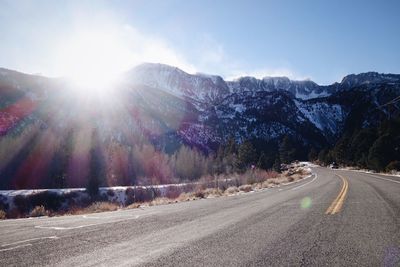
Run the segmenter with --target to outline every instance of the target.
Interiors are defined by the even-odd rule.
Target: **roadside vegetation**
[[[299,180],[310,174],[308,170],[299,164],[283,166],[286,169],[281,173],[254,168],[242,173],[234,173],[229,175],[223,174],[212,176],[204,176],[196,182],[191,183],[171,185],[158,187],[154,186],[132,186],[120,188],[98,189],[95,195],[90,190],[80,191],[73,191],[63,194],[50,191],[42,191],[37,193],[25,195],[17,195],[13,198],[12,203],[6,203],[5,198],[0,196],[0,219],[46,216],[75,215],[108,211],[114,211],[120,209],[127,209],[138,208],[142,206],[149,206],[175,203],[200,199],[227,196],[256,191]]]
[[[49,141],[32,134],[27,128],[1,139],[0,161],[0,188],[9,190],[22,189],[38,190],[35,194],[17,194],[10,199],[0,194],[0,208],[7,218],[18,218],[30,216],[48,216],[68,214],[77,214],[136,207],[143,205],[153,205],[220,196],[257,190],[301,179],[305,174],[300,171],[294,173],[285,166],[306,152],[300,144],[287,135],[277,144],[256,140],[243,140],[239,142],[233,138],[229,138],[211,151],[181,143],[170,143],[166,139],[162,145],[151,142],[146,138],[129,140],[105,139],[96,128],[91,129],[79,136],[72,131],[66,134],[66,138],[59,138]],[[14,147],[22,143],[27,144],[17,154],[13,152]],[[47,151],[43,156],[37,156],[40,151]],[[88,141],[79,143],[82,138]],[[48,190],[40,190],[42,188],[51,188]],[[111,188],[120,187],[117,191]]]

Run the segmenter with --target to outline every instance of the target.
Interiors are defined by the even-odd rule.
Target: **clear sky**
[[[244,75],[265,76],[284,75],[296,79],[309,78],[321,84],[326,84],[339,81],[344,74],[371,71],[400,73],[400,1],[337,0],[333,1],[292,0],[262,1],[185,0],[103,1],[46,1],[0,0],[0,66],[30,73],[38,73],[51,76],[62,76],[92,68],[113,72],[122,71],[142,62],[159,62],[177,66],[190,73],[199,72],[215,74],[228,78]]]

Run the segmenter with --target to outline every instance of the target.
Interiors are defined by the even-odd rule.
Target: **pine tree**
[[[285,135],[279,145],[279,155],[281,163],[289,163],[295,160],[296,158],[296,149],[294,144],[290,138],[289,136]]]
[[[355,132],[350,143],[350,148],[349,157],[351,161],[351,163],[366,168],[367,166],[367,162],[369,150],[371,146],[371,144],[373,144],[377,138],[376,130],[370,129],[362,129],[362,130]]]
[[[317,160],[318,156],[318,154],[316,150],[314,150],[316,149],[312,147],[310,150],[310,152],[308,154],[308,159],[309,161],[313,161]]]
[[[333,153],[335,160],[337,163],[346,164],[348,163],[349,154],[349,137],[346,135],[344,135],[337,143],[334,148]]]
[[[257,167],[261,169],[266,169],[268,168],[267,163],[267,159],[266,154],[262,151],[259,158],[257,163]]]
[[[237,152],[237,145],[235,139],[231,137],[232,138],[229,138],[226,144],[224,154],[226,156],[230,155],[237,154],[238,150]]]
[[[251,165],[257,163],[255,162],[257,158],[256,151],[250,141],[244,141],[240,146],[238,150],[238,160],[236,165],[238,169],[242,171],[246,169]]]
[[[376,140],[372,146],[369,151],[368,160],[368,167],[377,171],[383,171],[390,161],[394,159],[393,139],[388,135],[383,135]]]

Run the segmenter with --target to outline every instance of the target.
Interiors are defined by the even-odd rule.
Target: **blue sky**
[[[28,1],[0,0],[0,66],[30,73],[38,73],[51,76],[63,76],[76,70],[75,65],[83,66],[79,71],[99,65],[107,65],[109,69],[123,71],[144,61],[159,62],[177,66],[190,73],[199,72],[218,74],[226,78],[234,78],[242,75],[267,76],[288,76],[295,79],[309,78],[321,84],[326,84],[338,81],[346,74],[370,71],[400,73],[400,1],[314,1],[310,0],[250,1],[195,0],[95,1]]]

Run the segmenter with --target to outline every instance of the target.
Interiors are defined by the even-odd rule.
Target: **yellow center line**
[[[325,214],[330,214],[332,215],[337,213],[340,212],[340,211],[342,207],[346,196],[348,191],[348,183],[347,179],[340,175],[337,175],[342,179],[343,183],[341,190],[339,194],[332,203],[326,211]]]

